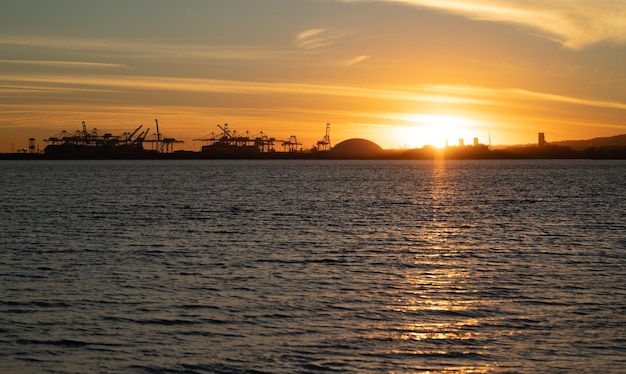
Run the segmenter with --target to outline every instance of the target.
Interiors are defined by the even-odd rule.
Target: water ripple
[[[626,238],[625,164],[621,162],[560,161],[390,162],[368,161],[203,161],[108,161],[0,162],[0,208],[3,215],[0,224],[0,366],[3,372],[275,373],[364,372],[622,372],[626,364]]]

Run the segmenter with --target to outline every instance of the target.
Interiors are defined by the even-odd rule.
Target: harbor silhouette
[[[295,134],[284,141],[261,132],[252,135],[249,131],[241,132],[230,128],[228,124],[217,125],[220,131],[193,140],[203,143],[200,151],[179,150],[174,147],[184,141],[165,135],[160,131],[158,119],[155,119],[156,132],[151,133],[149,128],[144,129],[142,124],[132,131],[116,135],[96,129],[88,130],[85,122],[82,122],[82,128],[73,132],[63,131],[44,140],[47,144],[43,151],[38,151],[34,138],[29,138],[29,146],[17,152],[0,154],[0,159],[382,159],[501,159],[626,159],[626,134],[608,138],[600,138],[588,141],[569,142],[569,144],[583,144],[583,146],[558,145],[548,143],[544,133],[538,133],[538,143],[533,145],[501,147],[495,149],[490,145],[481,144],[475,137],[472,145],[466,145],[460,138],[458,145],[439,147],[427,145],[420,148],[384,149],[373,141],[361,138],[352,138],[341,141],[333,146],[330,139],[330,122],[326,126],[325,135],[313,147],[305,148]]]

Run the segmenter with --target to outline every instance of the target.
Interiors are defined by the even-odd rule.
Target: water
[[[623,372],[626,364],[626,167],[623,161],[238,161],[0,161],[0,372],[71,373],[98,372],[168,373],[465,372]]]

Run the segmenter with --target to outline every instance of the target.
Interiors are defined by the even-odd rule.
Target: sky
[[[25,148],[31,136],[43,150],[46,138],[85,127],[120,135],[141,125],[155,133],[155,118],[164,135],[185,141],[177,149],[199,150],[203,142],[199,140],[227,125],[238,133],[263,134],[287,141],[292,134],[308,149],[324,137],[327,123],[331,123],[330,138],[332,145],[350,138],[366,138],[387,149],[409,148],[477,140],[487,145],[537,143],[537,132],[543,132],[548,142],[626,134],[626,0],[158,0],[6,0],[0,6],[0,153]]]

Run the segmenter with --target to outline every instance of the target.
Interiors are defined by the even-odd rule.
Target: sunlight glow
[[[416,114],[406,116],[407,125],[402,128],[399,135],[406,146],[412,148],[425,146],[429,145],[441,148],[447,145],[456,145],[459,139],[463,138],[466,141],[471,140],[473,128],[477,125],[476,122],[467,117],[445,114]]]

